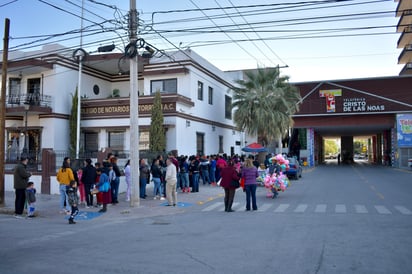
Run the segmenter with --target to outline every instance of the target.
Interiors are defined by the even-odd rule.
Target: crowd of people
[[[139,161],[139,189],[141,199],[146,199],[148,196],[146,192],[147,184],[153,181],[153,199],[167,200],[167,206],[177,206],[177,192],[186,193],[194,193],[199,192],[199,184],[222,187],[225,191],[224,202],[226,212],[233,212],[232,206],[236,190],[241,185],[246,195],[246,211],[257,210],[256,195],[259,162],[253,156],[247,157],[236,155],[232,157],[225,155],[195,156],[197,155],[188,156],[182,155],[177,157],[170,153],[165,160],[161,154],[153,160],[150,166],[144,158]],[[106,212],[108,204],[118,204],[120,177],[125,175],[126,189],[126,202],[131,200],[131,175],[133,171],[130,167],[130,159],[122,169],[118,165],[118,158],[110,152],[102,163],[97,162],[93,164],[91,159],[86,159],[82,167],[75,171],[71,167],[71,162],[69,157],[64,158],[63,162],[57,173],[57,180],[59,184],[60,196],[60,213],[70,215],[69,224],[75,224],[74,219],[78,212],[78,207],[82,205],[86,208],[98,207],[100,212]],[[35,190],[33,182],[29,182],[30,174],[26,169],[27,159],[22,156],[21,161],[15,168],[14,181],[16,191],[15,208],[15,217],[20,217],[23,212],[25,201],[29,206],[28,217],[34,217],[35,199]],[[265,161],[265,167],[269,168],[269,163]],[[96,196],[96,203],[93,202]]]

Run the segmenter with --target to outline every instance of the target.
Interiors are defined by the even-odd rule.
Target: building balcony
[[[397,44],[397,48],[403,48],[405,47],[412,42],[412,27],[408,27],[406,28],[405,28],[400,37]]]
[[[396,16],[398,17],[402,16],[403,12],[403,11],[407,10],[412,9],[412,1],[408,0],[396,0],[394,1],[399,3],[398,4],[396,11]]]
[[[29,106],[31,113],[40,113],[38,114],[47,113],[51,113],[51,105],[52,97],[47,95],[43,95],[38,93],[27,93],[29,94],[11,95],[6,96],[6,113],[12,115],[20,115],[26,111],[25,106]]]
[[[403,11],[402,15],[398,23],[397,28],[397,32],[402,32],[406,29],[405,28],[412,26],[412,10],[406,10],[404,11]]]
[[[406,46],[401,53],[398,59],[398,64],[406,64],[412,62],[412,44],[410,44]]]
[[[408,63],[403,67],[403,68],[399,74],[400,76],[407,75],[412,75],[412,62]]]

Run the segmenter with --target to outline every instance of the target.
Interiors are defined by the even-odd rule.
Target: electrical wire
[[[240,12],[236,7],[231,0],[228,0],[230,4],[234,7],[236,11],[240,16],[248,25],[252,30],[255,35],[259,38],[266,47],[279,61],[283,63],[283,66],[289,67],[288,66],[278,54],[265,42],[267,41],[262,40],[262,38],[256,30],[250,24],[246,19]],[[277,65],[279,65],[278,63]],[[240,27],[239,28],[240,30]]]
[[[224,32],[220,26],[216,24],[214,20],[209,18],[207,14],[202,10],[200,11],[207,17],[208,17],[211,22],[217,27],[223,31],[223,35],[224,34],[241,49],[248,55],[254,59],[255,59],[258,64],[259,62],[259,60],[248,51],[229,35],[225,32]],[[200,9],[196,3],[195,4],[193,0],[189,0],[191,3],[199,9]]]

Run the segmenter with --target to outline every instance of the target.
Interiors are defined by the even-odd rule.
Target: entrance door
[[[40,78],[31,78],[33,79],[28,79],[27,92],[27,102],[31,105],[39,105],[40,103],[40,85],[41,83]]]

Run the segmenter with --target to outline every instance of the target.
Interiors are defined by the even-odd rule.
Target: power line
[[[233,7],[235,7],[236,12],[240,15],[243,20],[245,21],[255,34],[256,36],[260,38],[263,43],[266,47],[273,55],[277,57],[279,61],[281,61],[284,65],[285,66],[289,66],[281,59],[283,58],[280,58],[266,42],[267,41],[262,40],[262,39],[259,34],[249,23],[246,19],[235,6],[232,2],[231,0],[228,0]]]
[[[5,6],[13,3],[19,1],[17,0],[13,0],[4,4],[0,5],[0,7],[4,7]]]
[[[251,57],[256,60],[257,63],[259,63],[258,59],[249,52],[244,48],[235,40],[230,37],[230,35],[229,35],[223,31],[224,34],[241,49],[247,54]],[[214,25],[220,29],[222,28],[214,22],[213,19],[209,19]],[[199,9],[201,9],[192,1],[194,0],[189,0],[191,3]],[[201,11],[205,16],[209,18],[207,14],[202,10]]]

